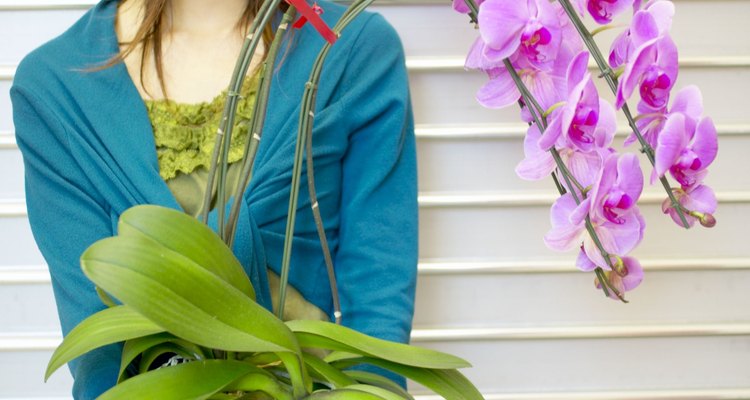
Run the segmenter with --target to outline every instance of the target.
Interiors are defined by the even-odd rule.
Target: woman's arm
[[[391,26],[380,15],[373,15],[362,30],[352,50],[341,87],[345,89],[345,120],[351,133],[349,147],[344,159],[341,207],[340,243],[336,257],[336,273],[341,293],[343,324],[376,337],[399,342],[408,342],[412,323],[417,269],[418,233],[417,180],[414,130],[403,51],[399,38]]]
[[[95,292],[93,284],[84,276],[79,263],[80,254],[91,244],[98,240],[112,235],[113,223],[105,205],[92,195],[92,189],[70,153],[66,132],[51,107],[29,90],[15,84],[11,91],[16,138],[24,159],[26,200],[28,215],[34,237],[49,267],[60,320],[64,335],[88,316],[105,308]],[[73,361],[69,365],[75,381],[73,394],[76,399],[93,399],[115,383],[119,367],[121,346],[111,345],[91,352]]]

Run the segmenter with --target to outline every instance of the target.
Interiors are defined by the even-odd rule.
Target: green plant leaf
[[[118,236],[125,236],[138,235],[150,238],[167,248],[188,257],[197,264],[212,272],[255,300],[255,292],[251,282],[240,263],[229,248],[213,230],[193,217],[174,209],[152,205],[139,205],[126,210],[120,217],[118,227]]]
[[[355,380],[336,368],[335,368],[319,358],[311,354],[303,353],[304,361],[312,375],[322,380],[331,384],[335,388],[341,388],[358,383]]]
[[[120,369],[118,375],[118,384],[126,379],[125,373],[128,366],[132,362],[142,353],[152,347],[168,342],[175,337],[175,336],[166,332],[156,334],[137,338],[126,341],[124,345],[121,360]]]
[[[430,389],[447,400],[484,400],[483,396],[479,391],[465,376],[455,369],[431,369],[408,366],[384,360],[367,357],[363,357],[359,359],[353,359],[343,360],[333,364],[338,368],[347,368],[359,364],[368,364],[389,370],[421,384]]]
[[[393,392],[406,399],[413,400],[413,396],[412,396],[398,384],[383,376],[370,372],[358,370],[347,370],[342,372],[357,381],[357,382],[373,386],[376,386]]]
[[[323,321],[287,321],[287,326],[297,335],[298,339],[303,347],[310,347],[312,338],[306,337],[307,341],[303,344],[301,333],[318,336],[317,345],[311,347],[319,347],[371,356],[406,365],[435,369],[446,369],[470,367],[468,362],[458,357],[437,351],[378,339],[355,331],[346,327]]]
[[[54,352],[49,362],[45,376],[45,382],[51,374],[64,364],[90,351],[103,346],[135,338],[154,334],[164,330],[146,318],[129,306],[115,306],[94,314],[82,322],[72,330]]]
[[[258,351],[291,352],[299,353],[300,349],[292,332],[277,318],[246,295],[186,257],[164,247],[152,240],[136,236],[105,238],[89,247],[80,259],[85,274],[99,286],[155,323],[176,336],[205,347],[229,351],[252,352]]]
[[[230,360],[209,360],[202,362],[192,362],[150,371],[145,374],[135,376],[112,388],[100,396],[97,400],[121,400],[144,399],[175,400],[195,399],[200,400],[208,398],[239,378],[253,371],[255,367],[238,361]]]
[[[312,392],[312,382],[304,365],[302,360],[301,353],[277,353],[288,373],[292,383],[294,396],[295,398],[299,398]]]
[[[363,391],[377,396],[382,398],[386,400],[403,400],[411,398],[409,397],[404,397],[386,389],[380,388],[380,387],[363,384],[355,384],[347,387],[347,389]]]
[[[276,400],[292,400],[295,398],[292,394],[291,389],[279,381],[273,374],[256,367],[256,369],[235,381],[225,388],[226,391],[240,391],[252,393],[255,392],[262,392]]]
[[[336,389],[329,391],[318,391],[304,398],[306,399],[311,400],[388,400],[377,395],[360,390],[346,389]]]
[[[181,347],[169,342],[164,343],[150,348],[144,352],[138,366],[139,374],[143,374],[148,372],[154,362],[160,357],[166,354],[178,355],[184,358],[193,358],[189,353],[184,351]]]

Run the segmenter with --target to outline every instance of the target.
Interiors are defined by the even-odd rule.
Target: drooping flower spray
[[[469,51],[465,68],[484,71],[490,79],[477,93],[478,102],[489,109],[521,104],[521,119],[529,124],[524,144],[525,158],[517,165],[516,172],[522,179],[539,180],[552,175],[561,196],[551,208],[551,229],[544,237],[545,245],[554,250],[564,251],[581,248],[576,263],[580,270],[596,272],[595,283],[610,297],[624,301],[624,293],[637,287],[644,276],[639,261],[629,255],[643,239],[646,223],[637,205],[646,179],[635,154],[619,154],[611,147],[616,131],[616,109],[623,112],[632,131],[624,145],[638,142],[654,169],[650,173],[650,183],[660,182],[668,195],[661,208],[681,227],[690,228],[697,222],[706,227],[714,227],[717,202],[713,190],[704,184],[707,169],[716,157],[718,148],[717,131],[711,119],[704,116],[700,91],[692,85],[673,94],[678,72],[678,49],[669,34],[675,9],[674,3],[665,0],[571,0],[453,0],[454,10],[470,16],[472,22],[478,24],[480,36]],[[615,27],[610,24],[615,17],[626,12],[634,14],[630,23],[614,41],[606,59],[594,40],[595,33]],[[591,58],[614,95],[613,104],[600,97],[588,67]],[[590,32],[581,21],[588,14],[602,27]],[[639,100],[635,117],[627,103],[637,92]],[[678,183],[677,188],[670,185],[668,175]]]

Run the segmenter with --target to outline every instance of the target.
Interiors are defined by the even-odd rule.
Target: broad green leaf
[[[110,307],[114,307],[118,305],[112,297],[100,288],[97,286],[95,290],[99,298],[105,306]]]
[[[180,211],[155,205],[139,205],[126,210],[120,217],[118,227],[118,236],[140,235],[151,238],[163,246],[189,258],[199,265],[212,272],[255,300],[255,292],[249,279],[242,266],[233,253],[213,230],[196,219]]]
[[[273,375],[257,367],[256,369],[230,384],[224,389],[227,391],[242,391],[250,393],[255,392],[262,392],[277,400],[293,400],[294,398],[290,389],[282,383]]]
[[[123,349],[118,377],[118,383],[125,380],[125,370],[136,357],[150,348],[168,342],[175,337],[169,333],[164,332],[142,337],[129,340],[125,342]]]
[[[347,370],[342,372],[361,383],[382,388],[397,394],[406,399],[413,400],[413,397],[404,389],[398,384],[383,376],[370,372],[358,370]]]
[[[409,397],[404,397],[397,394],[391,391],[375,386],[368,385],[362,384],[355,384],[347,387],[347,389],[363,391],[368,393],[373,394],[386,400],[403,400],[411,398]]]
[[[361,357],[361,355],[343,351],[331,351],[323,360],[330,364],[334,362],[348,359],[357,358]]]
[[[238,361],[230,360],[210,360],[202,362],[191,362],[170,367],[162,368],[131,378],[116,386],[101,395],[97,400],[123,400],[142,399],[181,400],[190,399],[203,400],[222,390],[228,385],[244,375],[253,371],[255,367]]]
[[[279,319],[234,287],[189,259],[150,240],[135,236],[102,239],[87,249],[82,256],[81,263],[85,274],[96,284],[155,323],[174,335],[202,346],[229,351],[252,352],[256,351],[291,352],[299,353],[299,347],[293,334]]]
[[[309,376],[301,358],[301,353],[277,353],[288,373],[292,383],[294,396],[295,398],[299,398],[311,392],[312,390],[312,382]]]
[[[150,370],[153,363],[160,357],[166,354],[178,355],[184,358],[192,358],[190,354],[184,351],[180,346],[167,342],[153,347],[143,353],[139,363],[139,374],[144,374]]]
[[[359,364],[370,364],[393,372],[419,383],[433,391],[447,400],[484,400],[483,396],[478,390],[465,376],[455,369],[432,369],[413,367],[374,358],[364,357],[358,360],[354,359],[344,360],[333,364],[338,368],[347,368]]]
[[[327,321],[288,321],[287,325],[293,332],[311,334],[345,346],[329,347],[322,347],[375,357],[406,365],[436,369],[446,369],[470,367],[468,362],[458,357],[437,351],[378,339],[355,331],[349,328],[328,322]]]
[[[332,350],[336,353],[349,354],[353,354],[357,357],[363,356],[360,351],[352,347],[326,337],[302,332],[294,332],[299,344],[303,348]]]
[[[320,379],[333,385],[334,388],[341,388],[356,384],[356,381],[341,371],[335,368],[319,358],[311,354],[303,353],[305,363],[312,374]]]
[[[164,330],[129,306],[116,306],[104,310],[92,315],[77,326],[66,336],[62,343],[54,352],[49,362],[45,376],[45,382],[55,370],[70,361],[90,351],[103,346],[157,333]]]
[[[308,400],[387,400],[377,395],[359,390],[345,389],[337,389],[329,391],[318,391],[304,398]]]

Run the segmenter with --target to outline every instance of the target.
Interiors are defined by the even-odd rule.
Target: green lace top
[[[214,141],[225,103],[226,91],[211,101],[193,104],[177,103],[161,100],[144,100],[153,129],[160,174],[179,203],[187,214],[198,216],[202,208],[207,182],[208,171],[214,146]],[[230,144],[228,178],[226,188],[226,195],[231,197],[240,174],[241,164],[236,162],[242,159],[249,132],[247,124],[251,118],[257,92],[258,74],[246,79],[242,86],[235,124]],[[289,285],[285,305],[284,319],[306,319],[329,320],[328,315],[317,307],[309,302],[294,288]],[[279,278],[271,269],[267,269],[274,310],[278,307],[279,296],[278,292]]]
[[[217,131],[225,106],[226,91],[210,101],[192,104],[179,103],[163,100],[144,100],[153,128],[160,174],[167,184],[186,213],[197,216],[203,205],[207,177]],[[242,159],[248,136],[248,123],[251,118],[258,85],[258,74],[246,78],[242,86],[228,158],[230,164],[226,196],[232,195],[240,170],[238,161]]]

